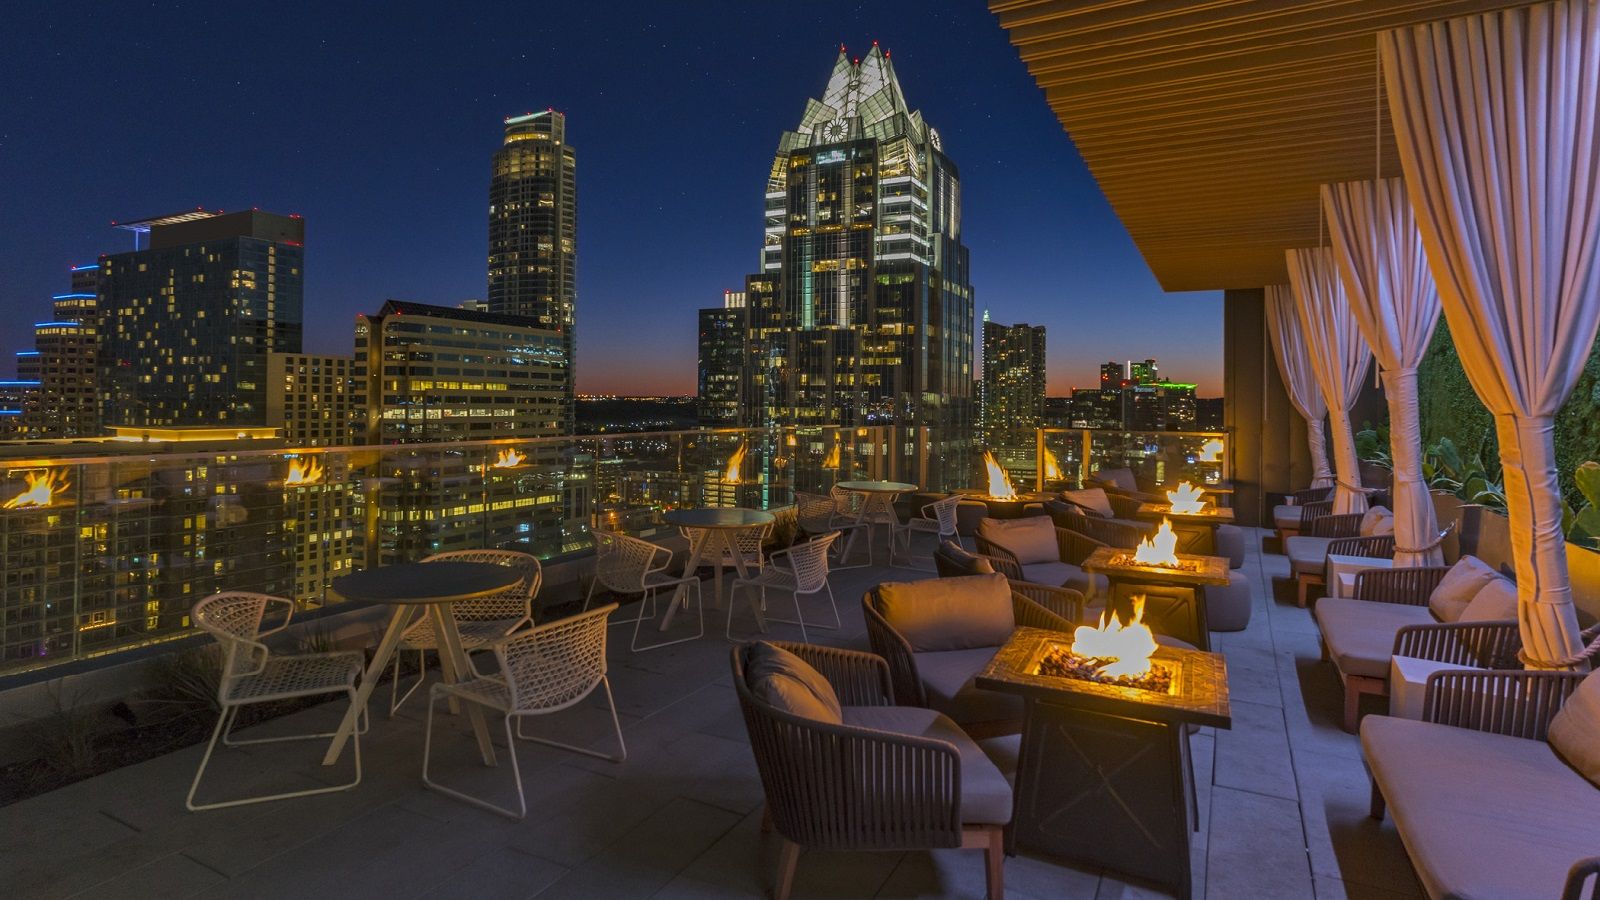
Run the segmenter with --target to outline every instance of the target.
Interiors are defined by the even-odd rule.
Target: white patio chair
[[[422,781],[428,788],[491,811],[519,820],[525,816],[526,808],[515,743],[519,739],[616,762],[625,762],[627,752],[607,674],[606,653],[607,619],[618,605],[611,603],[599,608],[536,626],[496,641],[491,645],[499,665],[499,675],[481,676],[453,685],[440,682],[432,685],[426,724]],[[502,714],[518,801],[516,811],[437,783],[430,775],[431,743],[435,711],[441,698],[451,698],[484,706]],[[589,696],[598,687],[604,687],[619,751],[616,755],[522,733],[525,719],[569,709]]]
[[[424,563],[447,562],[490,563],[504,565],[524,572],[523,580],[500,594],[454,603],[452,607],[463,650],[470,654],[515,631],[533,624],[533,603],[542,584],[542,568],[538,559],[529,554],[516,551],[485,549],[443,552],[423,559]],[[393,657],[389,711],[389,717],[426,681],[425,655],[428,650],[438,651],[439,643],[432,616],[424,614],[406,629]],[[414,650],[417,655],[418,679],[403,694],[399,694],[401,655],[406,650]]]
[[[910,518],[896,529],[897,536],[904,539],[906,554],[910,553],[912,539],[915,534],[935,534],[935,543],[948,539],[959,542],[957,527],[957,508],[963,499],[962,495],[957,494],[923,506],[919,517]]]
[[[837,500],[833,496],[796,491],[795,495],[798,522],[807,535],[819,536],[832,531],[840,533],[844,540],[835,542],[832,546],[836,561],[841,563],[848,559],[856,547],[857,541],[866,533],[867,525],[840,515]],[[833,565],[834,570],[866,567],[870,565],[870,551],[869,547],[869,562],[852,565]]]
[[[731,622],[740,587],[756,588],[759,609],[766,610],[766,591],[770,588],[792,592],[795,602],[796,620],[769,618],[768,621],[799,625],[802,641],[808,641],[800,596],[826,593],[833,612],[834,625],[817,624],[812,627],[835,629],[840,628],[840,618],[828,578],[829,571],[828,554],[831,546],[841,535],[836,530],[773,553],[769,565],[752,577],[736,579],[733,584],[724,636],[732,641]]]
[[[676,577],[666,572],[672,557],[671,551],[656,544],[616,532],[591,530],[595,545],[595,571],[583,606],[588,610],[597,586],[618,594],[641,594],[640,608],[636,617],[616,623],[635,625],[630,648],[634,653],[697,639],[704,635],[704,612],[698,576],[693,573]],[[655,619],[656,595],[664,588],[674,589],[668,604],[676,603],[679,590],[692,591],[699,616],[699,631],[694,635],[639,647],[640,624]],[[686,609],[690,599],[686,595],[683,602]]]
[[[289,655],[272,653],[261,640],[287,628],[294,608],[293,600],[258,593],[228,592],[210,595],[197,603],[190,614],[195,625],[215,637],[222,647],[222,670],[217,697],[222,710],[185,801],[189,811],[216,809],[349,790],[361,781],[360,735],[366,730],[365,709],[354,738],[355,779],[333,786],[200,804],[194,798],[219,740],[227,747],[334,737],[333,732],[239,740],[228,737],[240,709],[246,705],[344,692],[353,707],[357,701],[356,681],[363,669],[363,655],[356,651]],[[268,605],[282,605],[286,616],[277,627],[261,630]]]

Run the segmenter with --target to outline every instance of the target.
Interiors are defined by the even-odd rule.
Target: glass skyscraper
[[[822,95],[808,101],[797,128],[782,134],[765,189],[765,234],[760,273],[745,284],[752,351],[741,368],[750,423],[854,428],[882,424],[927,431],[895,441],[901,474],[929,486],[964,486],[970,479],[973,419],[974,300],[960,228],[961,198],[957,166],[944,154],[938,132],[908,107],[889,56],[875,44],[863,59],[852,60],[842,47]]]
[[[574,148],[565,142],[565,114],[549,110],[505,118],[503,146],[494,154],[489,204],[488,312],[528,319],[531,327],[559,333],[567,364],[563,371],[562,409],[558,420],[562,434],[572,434],[575,394],[573,370],[576,293],[576,164]]]

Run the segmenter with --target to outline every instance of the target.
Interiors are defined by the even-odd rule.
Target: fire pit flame
[[[1016,500],[1018,496],[1003,468],[998,463],[992,452],[985,450],[983,456],[988,482],[988,497],[997,500]]]
[[[3,507],[7,509],[40,508],[51,506],[56,493],[65,490],[69,485],[64,475],[58,469],[36,473],[29,473],[24,476],[27,487],[23,492],[6,501]]]
[[[727,461],[723,481],[728,484],[741,484],[741,469],[747,450],[746,444],[741,443]]]
[[[1176,553],[1177,537],[1168,518],[1163,518],[1161,526],[1153,537],[1142,539],[1135,550],[1133,559],[1136,564],[1174,568],[1179,567],[1179,560]]]
[[[1202,446],[1198,457],[1198,461],[1203,462],[1219,462],[1221,454],[1223,450],[1223,442],[1219,439],[1213,438],[1205,442]]]
[[[491,468],[514,468],[519,466],[528,458],[523,454],[519,453],[515,448],[505,448],[497,453],[496,458],[490,465]]]
[[[1047,480],[1061,480],[1062,476],[1058,459],[1054,454],[1047,446],[1043,451],[1044,478]]]
[[[290,461],[287,475],[284,480],[284,485],[310,485],[319,482],[323,476],[324,469],[322,465],[314,459],[299,460],[294,459]]]
[[[1174,490],[1165,492],[1171,506],[1171,512],[1178,514],[1199,514],[1205,511],[1208,502],[1203,499],[1203,491],[1185,480]]]
[[[1133,614],[1129,622],[1123,623],[1108,609],[1102,615],[1098,629],[1080,625],[1074,632],[1072,652],[1081,657],[1110,661],[1099,667],[1099,674],[1110,679],[1141,679],[1151,672],[1150,659],[1158,647],[1151,630],[1142,620],[1145,604],[1145,595],[1136,595],[1132,598]]]

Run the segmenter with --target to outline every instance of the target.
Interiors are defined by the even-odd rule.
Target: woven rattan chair
[[[1290,503],[1273,508],[1273,521],[1280,543],[1287,538],[1304,532],[1308,525],[1308,519],[1331,513],[1333,487],[1319,487],[1297,491],[1290,495]]]
[[[700,638],[704,636],[704,612],[698,575],[691,573],[675,577],[666,571],[671,563],[671,551],[656,544],[616,532],[592,530],[595,543],[595,571],[583,605],[588,610],[597,587],[624,595],[638,594],[642,596],[637,616],[618,623],[634,625],[630,649],[635,652],[659,648]],[[677,603],[680,591],[692,593],[699,621],[699,629],[695,635],[639,646],[641,624],[655,619],[657,594],[666,587],[673,589],[667,604]],[[685,609],[690,600],[686,593],[683,602]]]
[[[1390,656],[1401,656],[1476,668],[1518,668],[1517,653],[1521,646],[1520,633],[1516,620],[1437,623],[1427,611],[1430,596],[1450,567],[1405,567],[1396,569],[1370,569],[1357,573],[1354,600],[1364,603],[1387,604],[1420,609],[1415,617],[1425,621],[1398,627]],[[1333,664],[1341,680],[1344,696],[1343,726],[1353,734],[1357,729],[1362,696],[1389,696],[1388,677],[1346,670],[1331,653],[1325,635],[1321,642],[1322,659]],[[1335,601],[1327,600],[1328,607],[1319,609],[1324,618],[1335,613]],[[1373,612],[1388,622],[1387,610],[1378,609]],[[1353,601],[1336,601],[1344,605]]]
[[[519,629],[533,624],[533,603],[542,585],[542,569],[539,560],[532,555],[515,551],[486,549],[444,552],[424,558],[423,563],[448,562],[488,563],[504,565],[523,572],[523,580],[500,594],[471,600],[460,601],[452,605],[452,613],[456,621],[463,651],[469,654]],[[389,711],[390,717],[425,681],[424,659],[427,651],[440,649],[432,615],[422,615],[405,631],[393,657]],[[408,650],[416,651],[418,678],[414,684],[400,694],[400,662],[402,653]]]
[[[825,594],[832,609],[834,621],[832,625],[816,623],[811,627],[837,630],[841,624],[837,607],[828,579],[829,572],[828,557],[831,545],[839,538],[839,532],[831,532],[773,553],[768,565],[750,577],[737,579],[733,582],[724,636],[732,640],[731,626],[735,604],[741,587],[755,590],[754,601],[765,611],[767,589],[789,591],[794,596],[796,616],[793,620],[768,617],[768,621],[799,625],[802,641],[808,640],[800,597]]]
[[[1055,527],[1059,562],[1068,564],[1077,570],[1070,575],[1080,583],[1072,585],[1063,584],[1059,586],[1070,587],[1092,600],[1099,593],[1100,582],[1105,577],[1082,571],[1082,565],[1095,550],[1107,544],[1070,529]],[[1023,566],[1013,552],[986,538],[983,533],[974,536],[978,552],[991,560],[996,569],[1013,582],[1023,582],[1034,583],[1027,576]]]
[[[890,672],[894,698],[898,704],[937,709],[918,666],[917,655],[908,639],[893,627],[883,613],[884,605],[877,586],[864,594],[862,602],[869,643],[874,653],[886,660]],[[1081,623],[1082,597],[1077,597],[1078,616],[1073,618],[1058,615],[1013,588],[1012,609],[1016,627],[1030,627],[1070,633]],[[1022,721],[1010,717],[996,718],[975,718],[948,707],[945,711],[976,739],[1018,733]]]
[[[1050,501],[1044,505],[1055,527],[1069,530],[1090,538],[1102,544],[1121,549],[1133,549],[1153,531],[1152,527],[1120,520],[1104,518],[1087,514],[1074,505],[1058,501]]]
[[[1578,900],[1600,898],[1600,844],[1595,839],[1600,793],[1548,745],[1550,724],[1586,678],[1599,676],[1577,672],[1444,670],[1429,675],[1421,721],[1383,716],[1369,717],[1360,728],[1363,757],[1371,777],[1371,817],[1381,821],[1391,805],[1395,811],[1394,823],[1427,896],[1543,898]]]
[[[909,555],[913,536],[917,534],[929,534],[934,536],[936,541],[949,540],[959,540],[956,511],[963,498],[960,494],[956,494],[923,506],[920,516],[911,518],[896,528],[896,536],[904,540],[905,552]]]
[[[354,737],[354,779],[334,786],[199,804],[194,799],[218,742],[230,747],[287,741],[332,738],[333,732],[241,740],[228,737],[242,707],[252,704],[344,693],[353,707],[357,701],[356,681],[363,668],[363,655],[355,651],[293,655],[273,654],[262,640],[287,628],[295,605],[292,600],[258,593],[228,592],[208,596],[197,603],[190,614],[195,625],[215,638],[222,647],[222,668],[217,697],[221,712],[185,801],[192,812],[349,790],[361,782],[360,736],[365,730],[365,716]],[[285,618],[279,625],[265,630],[261,628],[268,606],[282,606]]]
[[[1327,556],[1338,555],[1365,558],[1392,558],[1395,552],[1395,538],[1393,534],[1364,536],[1359,533],[1363,514],[1320,515],[1309,522],[1306,536],[1311,538],[1330,539],[1326,551],[1321,557],[1325,561]],[[1297,605],[1303,608],[1310,602],[1312,589],[1326,585],[1326,567],[1324,565],[1313,571],[1295,571]],[[1307,537],[1297,536],[1303,541]]]
[[[607,618],[618,606],[614,603],[540,625],[504,638],[491,645],[499,665],[499,675],[479,676],[457,684],[435,683],[431,689],[424,744],[423,781],[427,787],[485,809],[520,820],[527,812],[514,741],[519,739],[616,762],[625,761],[627,752],[607,674],[606,652]],[[480,705],[502,713],[517,795],[517,806],[514,810],[437,783],[430,775],[431,743],[435,710],[441,697]],[[585,700],[597,687],[604,688],[619,751],[615,754],[523,734],[524,720],[565,710]]]
[[[1065,620],[1093,624],[1089,620],[1099,618],[1096,614],[1089,613],[1084,595],[1080,591],[1070,588],[1032,583],[1008,576],[1008,583],[1013,593],[1019,594]],[[934,550],[933,559],[938,577],[945,578],[982,574],[986,571],[1002,572],[1019,569],[1013,562],[966,550],[958,544],[953,545],[963,556],[988,563],[988,569],[974,568],[966,559],[955,556],[944,542]]]
[[[781,841],[773,898],[788,900],[801,849],[898,851],[943,848],[984,848],[988,900],[1003,899],[1003,825],[965,823],[960,805],[962,760],[956,746],[948,741],[852,725],[821,722],[780,711],[755,696],[746,680],[745,661],[750,644],[732,650],[733,678],[766,798],[763,826],[777,831]],[[799,657],[828,680],[843,707],[887,707],[893,705],[889,673],[883,659],[868,653],[806,644],[776,644]]]
[[[842,536],[830,546],[836,560],[831,567],[834,571],[846,569],[867,567],[871,562],[852,565],[842,565],[855,550],[858,541],[866,537],[870,540],[866,524],[840,514],[838,504],[832,496],[799,491],[795,492],[797,517],[801,529],[807,536],[816,537],[835,531]]]

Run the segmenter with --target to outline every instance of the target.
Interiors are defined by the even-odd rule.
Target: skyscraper
[[[749,328],[747,291],[725,291],[723,306],[699,309],[697,385],[697,417],[700,424],[711,426],[737,426],[747,424],[744,418],[745,406],[741,401],[745,383],[740,376],[745,360]]]
[[[1045,327],[1025,324],[1006,325],[986,320],[983,324],[983,384],[981,416],[984,438],[990,448],[1032,448],[1044,413],[1046,376]]]
[[[888,54],[875,44],[863,59],[851,60],[842,47],[821,98],[809,100],[797,129],[782,134],[766,186],[766,219],[761,274],[746,281],[752,351],[743,369],[744,394],[758,410],[751,423],[855,427],[873,425],[932,428],[925,441],[900,442],[902,473],[926,483],[967,483],[973,420],[973,293],[968,278],[968,253],[960,238],[960,180],[954,163],[943,153],[939,134],[908,106]]]
[[[267,359],[270,352],[300,352],[302,336],[304,222],[298,217],[251,211],[229,214],[199,211],[118,224],[146,241],[144,248],[104,257],[100,263],[102,321],[98,354],[103,424],[142,427],[187,426],[264,426],[267,422]]]
[[[488,312],[530,319],[529,326],[559,334],[566,360],[561,387],[562,407],[558,420],[562,434],[571,434],[574,426],[575,379],[573,374],[576,289],[576,165],[574,149],[565,141],[565,114],[550,110],[505,118],[503,146],[494,154],[489,200]]]
[[[358,420],[359,403],[365,398],[365,385],[356,386],[353,376],[353,358],[292,353],[270,353],[268,359],[267,424],[281,428],[281,437],[291,448],[343,446],[365,441],[364,420]]]

